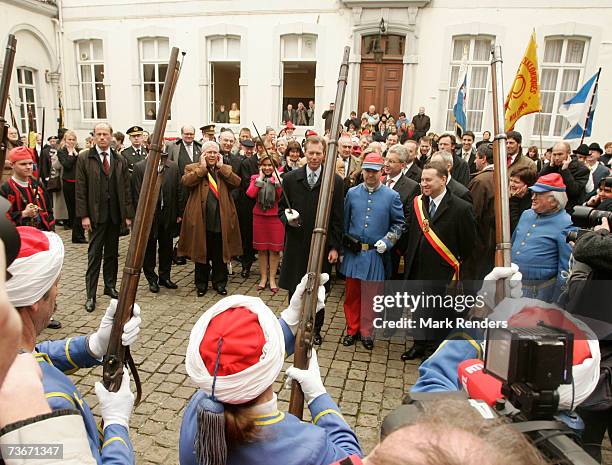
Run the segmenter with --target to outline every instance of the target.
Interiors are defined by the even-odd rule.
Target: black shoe
[[[87,244],[88,242],[86,238],[77,238],[79,239],[74,239],[73,238],[72,243],[81,244]]]
[[[313,344],[316,345],[321,345],[323,341],[321,336],[318,332],[314,334],[313,339]]]
[[[187,262],[186,257],[176,257],[173,261],[175,265],[185,265]]]
[[[354,345],[356,341],[360,339],[359,334],[352,335],[348,334],[343,338],[342,343],[345,346],[350,346]]]
[[[370,337],[362,337],[361,340],[363,347],[368,350],[372,350],[374,346],[374,342],[372,338]]]
[[[227,295],[227,291],[225,287],[226,286],[221,286],[217,287],[213,287],[217,292],[220,295]]]
[[[178,285],[170,280],[170,279],[167,280],[163,279],[159,279],[159,285],[163,286],[169,289],[177,289],[178,287]]]
[[[61,322],[57,321],[59,320],[53,320],[55,319],[51,318],[48,324],[47,328],[52,329],[60,329],[62,326]]]
[[[106,288],[104,291],[104,295],[106,295],[114,299],[118,299],[119,295],[116,289],[114,288]]]
[[[413,360],[418,358],[422,358],[425,354],[425,348],[417,345],[413,345],[409,350],[405,352],[401,355],[401,359],[404,361]]]
[[[250,264],[248,265],[243,265],[243,268],[241,272],[241,277],[245,278],[245,279],[249,277],[250,275],[250,269],[252,265]]]
[[[96,302],[95,299],[91,298],[89,298],[86,300],[85,307],[86,311],[90,313],[94,311]]]
[[[197,288],[197,296],[200,297],[204,296],[207,292],[207,288]]]
[[[150,292],[154,293],[158,293],[160,289],[159,285],[155,282],[150,282],[149,284],[149,288]]]

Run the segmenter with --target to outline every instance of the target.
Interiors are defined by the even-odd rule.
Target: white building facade
[[[334,99],[343,46],[351,46],[349,77],[343,112],[347,118],[351,110],[361,113],[374,103],[379,111],[387,104],[394,115],[403,110],[410,118],[423,105],[436,133],[454,129],[451,116],[460,65],[468,66],[467,126],[478,135],[492,129],[490,55],[491,44],[501,45],[504,59],[504,87],[507,92],[534,28],[537,38],[543,108],[541,114],[523,117],[516,126],[528,144],[548,146],[562,135],[568,122],[558,114],[558,107],[601,67],[597,110],[591,140],[603,143],[612,139],[607,123],[612,117],[612,4],[607,0],[518,0],[512,3],[493,0],[317,0],[289,3],[278,0],[183,0],[179,1],[113,0],[0,0],[0,38],[13,32],[19,41],[10,93],[15,116],[24,131],[30,111],[40,127],[41,109],[46,108],[46,134],[57,129],[60,99],[64,110],[64,125],[86,136],[97,121],[108,121],[120,132],[135,124],[152,131],[171,46],[186,52],[166,136],[177,136],[183,124],[198,126],[214,121],[219,106],[235,103],[240,110],[240,124],[231,127],[281,126],[282,112],[288,104],[315,102],[314,130],[323,130],[322,113]]]

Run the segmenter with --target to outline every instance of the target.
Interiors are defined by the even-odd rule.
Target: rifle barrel
[[[508,267],[511,263],[511,245],[507,162],[506,137],[504,130],[505,113],[502,75],[502,68],[503,62],[501,52],[501,46],[494,46],[491,51],[492,95],[494,127],[494,140],[493,144],[495,196],[494,203],[495,210],[496,238],[495,266]],[[496,304],[504,298],[504,283],[501,279],[497,284]]]
[[[14,35],[10,34],[8,38],[4,60],[2,76],[0,82],[0,169],[4,167],[8,147],[7,138],[8,123],[6,121],[4,117],[9,95],[10,82],[13,70],[17,41]],[[2,172],[0,172],[0,183],[2,180]]]
[[[121,337],[125,323],[130,319],[135,299],[146,246],[150,233],[155,210],[157,205],[162,176],[159,169],[162,158],[162,152],[165,129],[180,68],[178,60],[179,48],[173,47],[171,51],[169,63],[148,155],[144,176],[132,229],[128,251],[122,277],[118,303],[107,353],[104,359],[103,378],[105,387],[115,393],[121,386],[123,365],[127,362],[131,367],[136,380],[137,375],[128,349],[123,347],[121,343]],[[141,390],[137,398],[138,404]]]
[[[344,51],[339,73],[332,124],[322,176],[316,216],[311,242],[307,272],[308,280],[304,294],[301,318],[296,337],[294,359],[294,366],[301,369],[307,369],[312,346],[313,328],[318,296],[319,279],[325,257],[328,224],[333,201],[337,147],[337,143],[340,133],[342,111],[348,75],[350,47],[346,46]],[[302,419],[304,398],[300,385],[294,380],[292,384],[289,412]]]

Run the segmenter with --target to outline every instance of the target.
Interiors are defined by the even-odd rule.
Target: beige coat
[[[208,176],[208,170],[197,163],[186,165],[181,183],[189,190],[189,195],[184,212],[178,245],[178,254],[190,258],[193,262],[207,263],[206,240],[206,201],[209,189]],[[232,256],[238,256],[242,254],[242,244],[237,214],[233,198],[230,194],[231,190],[240,186],[241,178],[233,173],[230,165],[223,165],[217,172],[217,180],[219,195],[219,204],[221,223],[223,255],[224,262],[229,262]]]

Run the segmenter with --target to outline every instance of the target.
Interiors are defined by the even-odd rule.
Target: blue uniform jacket
[[[562,273],[568,271],[571,252],[571,247],[566,241],[567,233],[575,229],[572,225],[571,217],[565,210],[545,215],[538,215],[531,208],[522,213],[521,217],[512,237],[512,262],[518,265],[524,281],[523,291],[525,296],[534,298],[549,302],[556,301],[566,280]],[[542,286],[544,281],[556,278],[556,282],[552,283],[548,286]],[[540,288],[532,288],[527,281],[540,281],[533,283],[536,287],[540,284]]]
[[[387,245],[387,250],[390,250],[402,234],[405,221],[402,203],[398,192],[381,184],[374,192],[370,192],[363,183],[350,189],[346,195],[344,207],[344,232],[366,244],[373,245],[379,240],[383,240]],[[383,281],[385,277],[385,264],[382,256],[374,248],[357,254],[345,249],[342,265],[342,272],[345,276],[366,281]]]
[[[84,422],[89,441],[91,452],[99,465],[120,464],[127,465],[135,463],[133,449],[129,436],[128,431],[124,426],[113,424],[105,428],[103,433],[98,428],[93,415],[87,403],[81,396],[76,387],[67,375],[73,373],[80,368],[86,368],[98,365],[101,363],[89,354],[86,344],[87,336],[81,336],[64,340],[48,341],[36,345],[35,357],[39,362],[43,376],[43,386],[49,405],[53,410],[66,409],[75,409],[80,412]]]
[[[363,456],[356,436],[344,420],[338,407],[328,394],[323,394],[310,403],[309,407],[313,420],[312,424],[303,422],[293,415],[277,411],[259,416],[256,421],[261,430],[263,440],[233,448],[228,451],[227,465],[262,464],[303,465],[327,465],[353,454]],[[199,389],[191,399],[184,413],[180,432],[179,447],[179,459],[181,465],[198,465],[195,454],[195,444],[197,432],[197,408],[199,400],[207,395]],[[284,332],[287,355],[293,353],[295,337],[281,318],[280,322]]]

